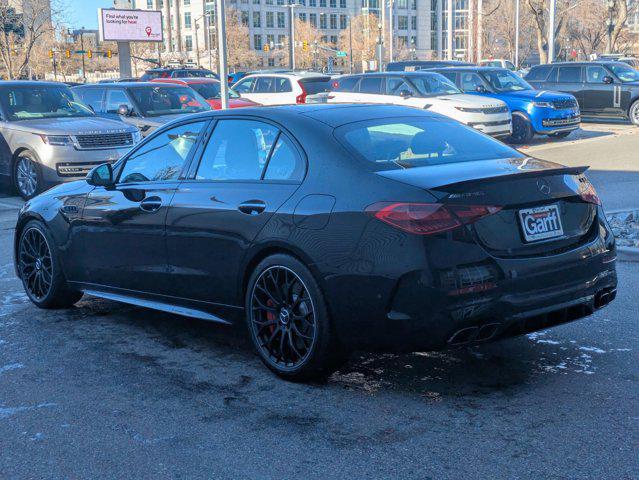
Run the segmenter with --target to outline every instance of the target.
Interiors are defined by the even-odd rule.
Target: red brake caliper
[[[273,321],[277,318],[276,317],[274,313],[270,311],[269,310],[266,314],[267,319],[269,322]],[[267,302],[267,306],[271,307],[275,306],[272,300],[269,299]],[[270,331],[271,335],[274,332],[275,328],[275,324],[269,326]]]

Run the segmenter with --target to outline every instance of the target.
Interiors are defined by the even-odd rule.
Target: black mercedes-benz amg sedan
[[[338,367],[348,351],[359,349],[406,351],[470,345],[525,333],[585,317],[610,302],[616,294],[615,244],[596,193],[584,174],[585,167],[573,168],[530,158],[458,122],[426,111],[398,106],[362,105],[301,105],[212,112],[186,117],[158,129],[115,164],[96,167],[85,180],[58,186],[28,202],[20,213],[15,236],[16,270],[30,299],[41,308],[68,308],[86,294],[219,322],[245,318],[254,346],[266,365],[284,378],[299,380],[326,374]]]

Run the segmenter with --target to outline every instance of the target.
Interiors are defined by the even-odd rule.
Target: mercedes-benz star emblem
[[[550,185],[549,185],[548,181],[544,179],[541,179],[537,181],[537,187],[539,191],[545,195],[549,195],[551,191]]]

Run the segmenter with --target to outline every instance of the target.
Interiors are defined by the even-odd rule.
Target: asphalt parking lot
[[[0,479],[180,478],[185,479],[391,478],[424,479],[639,479],[639,305],[639,263],[618,263],[619,289],[617,301],[589,318],[546,331],[477,348],[447,352],[400,355],[355,354],[349,364],[323,384],[288,384],[271,375],[254,355],[242,326],[228,327],[86,297],[74,310],[39,311],[27,301],[12,266],[13,227],[21,201],[0,193]],[[608,208],[639,207],[639,132],[633,126],[586,124],[576,139],[535,143],[521,149],[532,155],[572,165],[591,165],[590,176]]]

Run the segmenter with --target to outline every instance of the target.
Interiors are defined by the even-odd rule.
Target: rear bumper
[[[455,246],[445,241],[440,252],[436,244],[428,254],[430,268],[413,269],[393,279],[387,275],[367,276],[349,276],[331,279],[328,298],[348,296],[347,304],[331,301],[337,331],[342,341],[353,348],[389,351],[433,350],[492,341],[549,327],[588,316],[614,299],[617,285],[615,245],[611,235],[601,234],[575,249],[558,254],[531,258],[496,258],[489,255],[480,247],[468,244]],[[405,260],[396,255],[388,264],[400,265]],[[457,281],[449,281],[449,271],[457,275]]]

